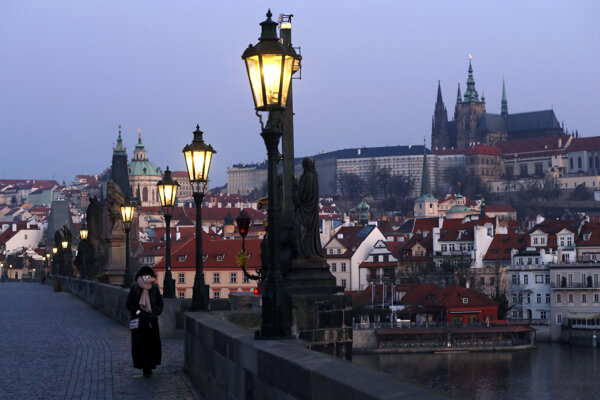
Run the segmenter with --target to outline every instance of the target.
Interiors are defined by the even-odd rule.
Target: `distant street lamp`
[[[125,202],[120,207],[124,228],[126,235],[126,264],[124,280],[124,287],[127,288],[131,287],[132,283],[132,280],[130,268],[130,246],[129,235],[135,211],[136,204],[128,197]]]
[[[165,219],[166,227],[166,266],[165,275],[163,283],[163,297],[170,298],[175,298],[175,282],[172,278],[171,267],[171,254],[170,221],[171,221],[173,208],[175,204],[177,191],[179,186],[178,182],[172,179],[171,172],[167,166],[164,176],[164,178],[157,183],[160,201]]]
[[[79,231],[81,240],[87,240],[89,231],[88,230],[86,223],[84,222]]]
[[[203,133],[197,124],[192,143],[185,146],[183,150],[190,183],[193,187],[193,196],[196,208],[196,225],[195,229],[196,239],[196,252],[195,275],[193,288],[192,305],[191,310],[196,311],[208,311],[209,305],[209,287],[205,283],[203,272],[202,231],[202,204],[205,193],[212,156],[217,153],[211,146],[205,143],[202,137]]]
[[[289,325],[291,318],[291,310],[285,306],[283,288],[283,277],[280,260],[279,243],[280,215],[280,204],[277,183],[277,164],[279,160],[279,142],[282,135],[281,122],[281,113],[285,108],[295,62],[299,58],[291,45],[284,46],[280,41],[276,30],[278,24],[271,19],[272,15],[270,9],[266,15],[267,19],[261,23],[262,31],[258,44],[249,46],[241,57],[245,61],[256,111],[270,111],[269,121],[260,134],[264,140],[268,156],[268,223],[266,239],[267,243],[268,264],[264,278],[265,288],[263,298],[261,336],[281,337],[288,335]]]

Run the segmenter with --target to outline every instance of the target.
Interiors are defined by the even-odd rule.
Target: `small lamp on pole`
[[[163,296],[167,298],[171,298],[175,297],[175,282],[172,278],[171,265],[171,254],[170,231],[170,223],[172,216],[172,212],[176,202],[176,196],[179,185],[177,181],[173,180],[171,172],[167,166],[163,179],[158,182],[157,184],[160,202],[162,207],[166,225],[166,262],[165,275],[163,285]]]
[[[81,227],[79,231],[81,240],[87,240],[89,232],[87,226],[85,222],[84,222]]]
[[[205,283],[203,274],[202,229],[202,203],[205,193],[212,157],[216,152],[210,144],[206,144],[203,139],[203,133],[197,124],[192,143],[185,146],[183,150],[190,183],[193,187],[193,196],[196,208],[196,227],[195,231],[196,237],[196,252],[195,275],[193,288],[192,305],[191,310],[196,311],[208,311],[209,307],[209,287]]]
[[[127,288],[131,287],[132,282],[132,278],[130,268],[130,246],[129,235],[132,223],[134,217],[136,204],[128,197],[125,202],[120,207],[123,224],[126,235],[126,264],[125,269],[124,284],[123,286]]]

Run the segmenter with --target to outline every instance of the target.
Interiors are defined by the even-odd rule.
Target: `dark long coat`
[[[161,313],[163,309],[163,299],[158,287],[155,283],[149,292],[152,311],[149,313],[142,311],[139,315],[140,320],[138,328],[131,331],[132,345],[132,355],[134,367],[140,369],[155,369],[157,365],[161,365],[162,352],[158,321],[158,317]],[[132,286],[128,295],[126,305],[131,314],[131,319],[137,318],[136,313],[140,309],[139,302],[143,289],[135,283]]]

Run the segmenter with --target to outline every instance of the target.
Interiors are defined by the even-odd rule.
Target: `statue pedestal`
[[[110,237],[106,238],[105,242],[107,246],[108,254],[107,265],[104,270],[105,281],[110,284],[119,285],[123,285],[124,281],[126,258],[126,242],[124,233],[113,233]]]
[[[340,358],[350,360],[352,355],[352,304],[351,297],[343,294],[343,288],[336,285],[336,281],[325,261],[314,261],[306,259],[295,259],[284,281],[284,290],[291,300],[292,314],[292,334],[307,343],[308,348]]]

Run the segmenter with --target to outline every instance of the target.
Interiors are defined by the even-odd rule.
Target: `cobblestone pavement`
[[[162,339],[163,359],[151,378],[144,378],[140,370],[134,369],[130,353],[130,333],[128,329],[102,314],[69,293],[53,292],[52,287],[35,283],[0,283],[0,399],[201,399],[183,372],[184,339]]]

